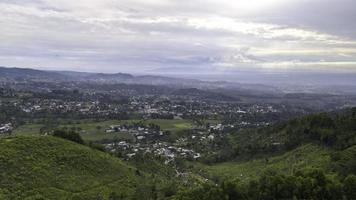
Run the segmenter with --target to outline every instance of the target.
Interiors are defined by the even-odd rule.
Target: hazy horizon
[[[93,73],[116,74],[129,74],[137,77],[144,76],[157,76],[161,77],[172,78],[196,80],[214,82],[225,82],[247,84],[259,84],[268,85],[284,89],[292,89],[294,86],[296,90],[302,89],[298,87],[303,87],[310,88],[324,86],[356,86],[356,74],[354,73],[319,71],[310,72],[302,71],[268,71],[242,70],[227,74],[228,73],[176,73],[156,72],[150,73],[144,72],[138,73],[124,72],[120,71],[114,72],[96,72],[73,70],[50,70],[34,68],[0,66],[10,69],[31,69],[53,72],[58,72],[67,74],[76,73]]]

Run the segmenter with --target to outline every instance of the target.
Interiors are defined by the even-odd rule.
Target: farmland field
[[[43,124],[27,124],[23,125],[15,129],[13,132],[14,135],[38,135],[40,132],[41,127],[43,127]]]
[[[63,129],[72,129],[76,131],[80,132],[84,140],[93,141],[98,141],[106,139],[128,139],[132,138],[129,134],[121,132],[117,133],[107,133],[104,131],[112,125],[131,124],[129,123],[141,122],[145,124],[155,124],[160,126],[163,131],[170,131],[174,133],[184,130],[189,129],[194,127],[193,121],[185,120],[171,120],[155,119],[150,120],[113,120],[103,121],[85,120],[81,120],[70,122],[63,122],[56,126],[56,128]],[[45,125],[36,123],[29,123],[19,127],[14,130],[13,134],[18,135],[40,135],[40,129]]]

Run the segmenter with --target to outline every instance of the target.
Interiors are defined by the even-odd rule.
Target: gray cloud
[[[177,71],[191,69],[190,71],[205,69],[210,73],[228,71],[245,68],[262,69],[309,69],[356,70],[356,26],[352,21],[356,16],[356,3],[351,0],[288,0],[252,0],[248,1],[210,0],[194,0],[187,2],[175,0],[89,0],[20,0],[0,0],[0,25],[3,29],[0,33],[0,65],[31,67],[46,69],[71,69],[84,71],[135,72],[170,71]]]

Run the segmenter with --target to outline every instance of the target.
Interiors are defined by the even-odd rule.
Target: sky
[[[350,0],[149,0],[0,0],[0,66],[17,67],[26,67],[50,70],[68,70],[98,72],[161,73],[223,74],[238,71],[307,71],[349,72],[356,73],[356,1]]]

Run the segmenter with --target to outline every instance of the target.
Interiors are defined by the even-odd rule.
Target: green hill
[[[139,184],[143,182],[144,177],[134,168],[129,166],[120,160],[105,153],[93,150],[88,147],[65,140],[51,136],[41,137],[35,137],[13,137],[0,139],[0,199],[108,199],[109,195],[115,195],[124,197],[133,195]]]
[[[228,135],[222,150],[213,156],[210,161],[214,162],[253,159],[259,156],[266,157],[287,152],[303,145],[312,143],[317,145],[321,145],[336,150],[343,150],[356,144],[356,108],[336,113],[324,113],[314,114],[299,118],[294,119],[287,122],[283,122],[261,128],[239,130],[233,130],[226,135]]]
[[[275,169],[282,173],[291,172],[308,167],[314,167],[321,168],[329,172],[336,172],[345,175],[356,172],[356,157],[351,155],[355,154],[356,144],[356,109],[350,109],[342,112],[334,113],[323,113],[310,115],[267,127],[256,129],[239,130],[229,134],[226,146],[227,150],[219,152],[215,157],[225,157],[224,162],[214,162],[207,165],[201,165],[208,173],[216,176],[245,178],[260,175],[263,170],[269,168]]]
[[[98,199],[102,200],[133,199],[202,199],[226,200],[227,195],[231,199],[318,199],[322,195],[326,195],[324,199],[337,199],[354,197],[353,189],[356,185],[356,127],[356,108],[344,112],[329,114],[315,114],[260,129],[236,130],[228,134],[222,150],[214,154],[209,162],[177,162],[179,169],[186,173],[185,177],[177,178],[175,168],[163,164],[163,160],[145,155],[139,156],[127,163],[109,154],[95,150],[87,146],[51,136],[17,136],[0,138],[0,199],[28,199],[81,199],[85,200]],[[241,198],[235,196],[242,194]]]
[[[240,130],[230,133],[224,149],[214,155],[207,163],[189,163],[194,167],[194,171],[214,181],[214,182],[201,185],[180,191],[174,198],[178,200],[193,200],[200,199],[209,200],[244,199],[248,200],[269,199],[355,199],[356,175],[356,108],[342,112],[313,114],[304,117],[258,129]]]
[[[226,162],[213,165],[208,165],[202,166],[210,176],[221,176],[225,178],[238,178],[242,180],[246,180],[260,176],[264,170],[269,169],[273,169],[285,174],[292,174],[296,170],[305,168],[312,167],[320,168],[328,170],[330,168],[331,158],[331,151],[327,148],[320,146],[311,144],[307,144],[285,153],[281,155],[262,158],[253,159],[248,161]]]

